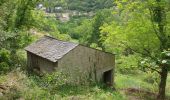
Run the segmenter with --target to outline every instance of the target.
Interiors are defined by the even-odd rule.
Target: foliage
[[[61,34],[62,30],[61,33],[58,28],[58,22],[55,18],[51,17],[47,17],[45,13],[45,12],[38,10],[34,10],[33,12],[32,10],[34,24],[33,25],[34,29],[33,27],[33,30],[37,29],[40,33],[42,35],[47,34],[45,35],[50,35],[56,38],[63,40],[71,40],[71,37],[67,34]]]
[[[22,67],[23,70],[26,65],[26,54],[22,49],[33,41],[36,35],[40,35],[41,36],[45,34],[64,40],[72,40],[91,47],[94,48],[118,54],[116,64],[117,68],[116,72],[120,73],[122,74],[116,74],[116,84],[118,89],[131,88],[136,88],[145,89],[152,92],[157,92],[158,90],[156,86],[160,80],[155,71],[159,73],[163,70],[160,69],[164,67],[170,71],[170,59],[169,61],[170,51],[169,49],[170,45],[170,10],[169,6],[170,2],[167,0],[116,0],[114,5],[112,0],[83,0],[85,1],[77,0],[45,0],[41,1],[37,0],[0,0],[0,70],[0,74],[7,73],[16,67]],[[99,85],[91,86],[83,84],[83,86],[77,86],[68,84],[67,76],[60,73],[52,73],[54,74],[49,74],[43,77],[33,76],[28,77],[23,74],[24,78],[19,83],[20,88],[12,87],[9,93],[6,94],[7,99],[17,99],[21,98],[28,99],[39,99],[43,100],[50,99],[92,99],[97,99],[101,100],[106,99],[110,100],[114,99],[118,100],[126,99],[118,92],[114,92],[110,90],[101,88]],[[38,3],[43,3],[47,8],[47,12],[51,12],[55,11],[55,7],[62,7],[66,10],[75,10],[78,12],[92,12],[95,16],[73,16],[69,22],[61,22],[55,19],[55,14],[48,15],[45,11],[39,10],[35,8]],[[0,82],[4,82],[8,79],[0,78]],[[76,75],[81,74],[76,67]],[[141,73],[138,69],[148,73],[147,74]],[[84,80],[86,76],[79,78],[79,80]],[[169,91],[169,85],[168,86],[166,91]],[[169,76],[167,83],[169,84]],[[77,80],[73,83],[79,82]]]
[[[35,22],[33,26],[41,31],[49,32],[52,31],[56,31],[54,32],[58,33],[57,30],[58,32],[56,24],[56,20],[55,19],[51,17],[52,18],[48,17],[50,18],[46,17],[45,12],[38,10],[34,10],[33,12],[32,10],[33,18],[34,23]]]
[[[104,47],[102,45],[102,41],[100,39],[100,34],[101,36],[100,29],[101,31],[100,27],[105,23],[109,23],[113,18],[110,10],[109,9],[105,9],[101,11],[98,11],[93,19],[92,27],[93,27],[92,33],[90,37],[89,39],[88,37],[89,44],[94,43],[98,44],[99,46],[100,47]]]
[[[170,72],[170,50],[166,50],[161,53],[161,59],[162,57],[161,61],[163,61],[161,63],[167,66],[167,68]]]
[[[32,18],[32,14],[31,12],[35,6],[37,2],[37,0],[6,0],[0,5],[1,11],[0,9],[0,13],[2,13],[0,19],[4,21],[2,21],[3,25],[2,23],[3,28],[7,31],[15,30],[17,28],[26,27],[30,28],[30,27],[32,24],[33,23]],[[3,13],[4,12],[6,13]]]
[[[49,12],[52,12],[53,11],[55,7],[64,7],[62,8],[72,10],[83,11],[87,12],[94,11],[100,9],[109,8],[113,6],[113,0],[83,0],[85,1],[79,0],[56,0],[58,1],[54,0],[44,0],[42,3],[48,8]]]
[[[0,71],[1,69],[0,73],[6,73],[9,69],[9,65],[5,62],[1,62],[0,65]]]
[[[80,24],[81,25],[79,25],[75,28],[71,31],[73,32],[70,32],[70,35],[73,37],[71,38],[78,39],[80,43],[85,44],[87,44],[88,41],[86,40],[91,36],[93,28],[92,25],[92,20],[88,19],[84,19]]]
[[[153,82],[158,79],[153,78],[153,74],[151,73],[147,73],[139,72],[136,74],[127,75],[125,74],[116,73],[115,83],[117,92],[107,88],[102,88],[98,85],[94,85],[90,86],[84,85],[73,86],[68,84],[69,85],[62,85],[56,86],[59,88],[53,88],[54,91],[52,93],[49,89],[44,88],[44,85],[39,84],[44,82],[41,77],[40,77],[33,75],[29,75],[28,77],[26,73],[21,71],[22,70],[17,70],[4,76],[0,76],[0,80],[4,80],[0,82],[4,82],[8,85],[11,81],[9,80],[14,80],[13,82],[13,86],[9,88],[11,88],[9,92],[1,97],[0,98],[5,99],[18,97],[16,98],[21,99],[26,99],[31,100],[29,99],[46,100],[52,100],[57,99],[62,100],[73,99],[83,99],[94,100],[98,99],[101,100],[105,99],[110,100],[127,100],[132,97],[137,98],[135,97],[139,97],[143,100],[148,100],[149,96],[151,99],[150,98],[149,100],[154,100],[155,97],[151,95],[145,95],[144,96],[142,92],[131,93],[127,94],[123,92],[124,90],[132,88],[133,89],[140,89],[144,91],[144,90],[149,92],[150,91],[154,93],[157,92],[157,83]],[[170,79],[168,78],[167,84],[168,84],[170,83]],[[169,92],[169,85],[168,86],[167,91],[167,95]],[[133,93],[134,94],[136,95],[134,97]],[[155,79],[154,81],[152,80]]]
[[[44,87],[44,85],[39,84],[44,82],[44,79],[41,79],[43,78],[33,75],[26,76],[28,75],[24,72],[20,70],[16,70],[7,74],[5,78],[7,80],[3,81],[3,82],[7,84],[7,85],[10,84],[9,91],[7,91],[4,95],[0,97],[0,99],[21,99],[33,100],[31,99],[42,100],[60,100],[77,99],[87,99],[94,100],[98,99],[101,100],[105,99],[110,100],[116,99],[117,100],[126,100],[126,97],[122,94],[120,93],[107,88],[101,88],[100,86],[96,85],[88,86],[83,85],[73,86],[68,84],[66,85],[62,85],[57,83],[58,85],[55,84],[52,91],[51,92],[49,88]],[[53,85],[51,83],[52,82],[51,79],[45,79],[46,81],[50,80],[51,88]],[[10,82],[12,81],[10,80],[14,80],[12,84]],[[3,80],[2,76],[0,76],[0,80],[2,78]],[[50,74],[50,77],[54,77],[52,76]],[[45,76],[45,77],[49,76],[49,75]],[[64,76],[59,76],[62,77]],[[57,75],[56,73],[55,75]],[[57,77],[59,77],[58,75]],[[56,88],[57,87],[59,88]]]
[[[136,53],[140,55],[140,57],[144,59],[145,60],[141,62],[141,68],[146,69],[143,71],[148,71],[152,70],[153,72],[157,72],[160,74],[161,78],[159,88],[159,92],[158,99],[164,99],[165,97],[165,90],[166,82],[168,71],[167,71],[169,66],[167,60],[161,56],[165,49],[167,51],[170,46],[169,45],[170,41],[169,36],[170,36],[169,31],[169,13],[167,1],[161,0],[146,0],[148,1],[137,0],[133,1],[129,0],[123,0],[121,1],[116,1],[116,5],[114,13],[115,16],[119,16],[118,21],[117,19],[112,22],[112,24],[105,24],[102,28],[102,32],[108,34],[102,37],[103,38],[105,39],[105,43],[108,48],[107,43],[111,44],[115,44],[114,47],[121,48],[122,52],[128,48],[133,52],[131,53]],[[113,43],[118,40],[118,44]],[[110,47],[113,48],[113,46]]]
[[[56,87],[61,86],[67,84],[69,80],[67,79],[69,79],[68,76],[67,76],[61,72],[53,72],[55,73],[45,75],[43,78],[44,83],[47,87],[48,88],[52,88],[50,87],[54,88],[58,88]]]
[[[18,3],[19,6],[17,7],[16,16],[17,16],[15,20],[15,26],[16,28],[20,28],[24,26],[22,25],[24,25],[29,28],[31,27],[33,22],[32,17],[33,19],[32,15],[32,11],[37,3],[39,1],[37,0],[19,0]]]
[[[19,56],[17,54],[18,50],[24,47],[30,43],[31,40],[32,42],[32,36],[31,38],[27,29],[30,28],[30,24],[31,26],[33,25],[29,23],[33,23],[31,14],[32,15],[31,11],[32,11],[37,1],[36,0],[32,1],[34,0],[4,0],[6,1],[1,1],[0,8],[0,30],[0,52],[1,62],[0,60],[1,66],[1,73],[4,73],[10,70],[15,67],[20,65],[21,60]],[[23,27],[22,28],[22,29],[19,28]]]
[[[11,63],[10,59],[10,55],[9,51],[5,49],[1,49],[0,52],[0,73],[6,73],[9,69],[11,67],[9,67]]]
[[[117,71],[122,73],[123,74],[136,74],[136,73],[138,69],[138,64],[139,66],[138,61],[140,58],[138,55],[130,55],[128,56],[122,56],[116,61]]]
[[[160,57],[161,52],[159,48],[161,44],[156,34],[155,33],[154,28],[158,28],[152,26],[154,22],[153,23],[151,19],[150,21],[150,17],[151,17],[149,9],[147,9],[150,3],[144,2],[140,6],[136,6],[142,1],[134,1],[133,4],[127,3],[123,5],[123,3],[119,2],[117,4],[118,6],[116,7],[120,10],[115,11],[114,14],[117,15],[121,10],[120,19],[121,21],[114,20],[112,24],[109,24],[111,25],[105,24],[102,28],[103,35],[105,33],[107,33],[107,36],[102,38],[106,39],[104,44],[108,47],[107,44],[111,44],[119,48],[121,47],[124,48],[129,48],[133,50],[131,51],[141,54],[145,57],[149,57],[148,56],[152,58],[157,57],[161,58]],[[168,29],[166,33],[168,37],[168,33],[169,35]],[[122,9],[124,8],[129,8],[127,9]],[[125,15],[128,13],[128,16]],[[122,51],[125,49],[121,49]]]
[[[97,47],[104,49],[102,44],[103,40],[100,39],[101,35],[101,34],[100,30],[101,32],[100,26],[101,26],[105,23],[110,23],[111,21],[114,17],[112,15],[112,10],[110,9],[102,9],[104,10],[97,11],[95,16],[92,18],[80,17],[76,18],[72,17],[71,20],[65,23],[58,23],[58,28],[61,34],[62,33],[68,34],[74,39],[80,40],[79,41],[79,43],[89,46],[92,44],[97,44]]]

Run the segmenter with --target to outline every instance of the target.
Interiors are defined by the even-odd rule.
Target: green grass
[[[103,86],[95,85],[87,86],[81,85],[77,86],[69,85],[65,85],[59,86],[53,89],[45,88],[38,83],[41,82],[41,79],[37,79],[39,78],[33,76],[29,77],[24,73],[21,71],[13,71],[11,75],[11,73],[6,75],[0,76],[0,83],[8,82],[10,80],[8,79],[15,81],[13,85],[9,90],[2,98],[3,99],[23,98],[27,100],[128,100],[132,99],[141,100],[155,100],[152,98],[154,97],[144,93],[132,92],[126,91],[126,89],[135,89],[144,90],[148,91],[152,93],[157,93],[157,84],[152,81],[153,76],[150,74],[142,73],[125,75],[118,73],[116,73],[115,80],[116,88],[116,92],[111,89],[102,87]],[[168,77],[166,90],[167,96],[170,96],[170,74]]]
[[[68,98],[67,99],[71,97],[74,97],[79,99],[77,100],[81,99],[86,100],[126,100],[125,97],[126,96],[124,96],[118,92],[107,89],[101,89],[101,88],[97,86],[93,86],[95,87],[85,88],[88,90],[83,89],[85,90],[81,90],[85,92],[86,93],[80,94],[79,93],[77,94],[70,95],[64,96],[63,100],[64,99]],[[69,90],[68,88],[67,92]]]
[[[147,75],[147,73],[143,73],[135,74],[125,75],[118,73],[117,72],[115,80],[117,89],[121,91],[123,90],[133,90],[133,92],[131,91],[130,92],[125,94],[127,98],[128,97],[130,96],[137,97],[138,97],[139,100],[155,100],[156,97],[158,92],[158,84],[155,79],[155,81],[152,80],[157,78],[155,78],[155,74],[148,73]],[[170,73],[168,76],[166,88],[166,92],[167,100],[170,100]],[[142,92],[137,92],[134,90],[139,90]]]
[[[87,84],[86,86],[82,85],[77,86],[69,85],[64,85],[52,88],[53,89],[46,88],[37,82],[41,82],[41,79],[38,79],[38,77],[34,77],[34,76],[29,77],[24,73],[21,71],[14,71],[10,73],[9,74],[4,76],[6,80],[2,82],[6,82],[6,85],[8,85],[8,81],[9,83],[12,79],[14,84],[11,85],[9,91],[5,92],[7,93],[1,97],[0,98],[1,99],[7,100],[10,99],[16,99],[23,98],[27,100],[97,100],[126,100],[126,97],[121,93],[117,91],[114,91],[108,88],[104,88],[98,85],[88,86]],[[4,78],[0,76],[0,80]]]
[[[145,81],[144,80],[145,76],[146,76],[145,74],[137,75],[130,75],[116,74],[116,80],[115,78],[116,86],[118,89],[129,88],[134,88],[141,89],[152,90],[150,91],[154,92],[158,90],[156,89],[157,87],[157,83],[149,83]]]

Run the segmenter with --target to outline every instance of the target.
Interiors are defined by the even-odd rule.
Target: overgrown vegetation
[[[127,99],[155,100],[158,93],[158,100],[170,99],[170,76],[167,75],[170,68],[170,4],[169,0],[115,0],[117,1],[109,0],[47,0],[0,0],[0,99],[23,99],[30,100],[34,99],[39,100],[48,100],[61,99],[66,100],[71,99],[106,100],[129,100]],[[77,42],[90,47],[117,54],[116,59],[115,84],[116,92],[99,84],[86,84],[75,86],[75,84],[67,84],[68,77],[60,73],[54,73],[41,77],[31,74],[27,74],[26,67],[26,55],[23,48],[46,34],[60,39],[70,41]],[[77,11],[79,14],[70,17],[69,21],[63,22],[56,19],[54,7],[62,7],[61,13],[69,11]],[[36,8],[38,4],[43,4],[46,9],[45,11]],[[84,14],[90,14],[88,15],[82,15]]]

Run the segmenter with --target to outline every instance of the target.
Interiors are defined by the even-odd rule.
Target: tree
[[[32,11],[36,6],[36,5],[39,0],[18,0],[17,4],[18,2],[18,5],[16,11],[15,24],[15,28],[22,28],[20,27],[25,26],[29,28],[30,28],[30,25],[31,27],[33,22],[32,15]]]
[[[18,66],[19,62],[19,60],[17,54],[18,49],[20,49],[24,47],[25,45],[29,43],[31,39],[28,34],[28,31],[30,27],[34,23],[32,20],[32,11],[38,1],[39,0],[1,0],[0,3],[0,42],[0,67],[5,71],[12,69],[12,67]],[[3,73],[2,71],[1,73]],[[5,60],[6,59],[8,60]]]
[[[72,29],[71,27],[69,34],[70,33],[72,34],[70,34],[73,39],[78,39],[79,41],[79,43],[86,45],[88,45],[88,40],[90,37],[92,33],[93,29],[92,24],[92,20],[90,19],[83,19],[79,26],[76,27]]]
[[[104,50],[105,49],[102,44],[104,42],[100,39],[101,35],[101,34],[100,30],[101,31],[100,27],[105,23],[109,23],[113,18],[112,14],[110,9],[104,9],[102,10],[97,12],[92,21],[92,29],[93,27],[91,34],[91,36],[87,39],[88,43],[88,45],[92,45],[90,44],[95,43],[96,44]]]
[[[111,47],[121,47],[125,49],[128,48],[135,53],[139,54],[144,59],[140,64],[145,70],[146,71],[152,71],[157,72],[160,76],[159,92],[157,98],[159,100],[164,100],[165,98],[165,93],[166,83],[168,72],[168,70],[170,70],[170,36],[170,24],[169,5],[167,2],[168,0],[123,0],[116,1],[116,5],[115,9],[114,14],[117,18],[111,23],[113,24],[105,24],[102,28],[102,33],[107,35],[102,36],[105,40],[105,44],[108,48],[108,45],[114,45]]]

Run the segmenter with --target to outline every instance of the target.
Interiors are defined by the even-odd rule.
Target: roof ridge
[[[116,54],[109,52],[101,50],[87,46],[80,43],[75,43],[70,41],[66,41],[55,38],[50,35],[43,35],[45,36],[56,40],[64,42],[71,43],[83,46],[84,47],[85,47],[95,50],[102,52],[107,53],[114,55]]]
[[[50,35],[44,35],[44,37],[52,38],[53,39],[57,39],[55,38]]]
[[[54,37],[50,35],[44,35],[44,37],[52,38],[53,39],[63,42],[71,43],[79,45],[81,43],[77,43],[69,41],[59,39]]]

